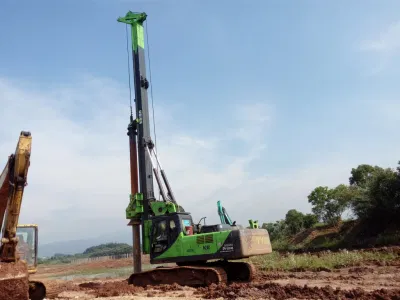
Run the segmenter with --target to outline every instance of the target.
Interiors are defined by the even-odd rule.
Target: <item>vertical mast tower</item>
[[[123,17],[118,18],[117,21],[130,25],[131,31],[133,71],[135,106],[136,118],[131,114],[128,129],[130,152],[131,182],[131,199],[130,204],[127,209],[127,218],[131,219],[130,225],[132,225],[133,231],[134,273],[141,272],[140,224],[142,225],[143,237],[145,228],[144,223],[149,217],[149,201],[154,199],[154,192],[151,159],[146,151],[146,147],[153,148],[154,145],[151,139],[150,130],[148,95],[147,91],[149,83],[146,77],[145,55],[144,50],[144,31],[143,24],[147,17],[146,13],[134,13],[130,11]]]

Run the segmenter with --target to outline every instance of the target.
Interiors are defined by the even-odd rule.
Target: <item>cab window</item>
[[[186,235],[186,226],[191,226],[192,224],[191,225],[191,220],[187,219],[182,219],[182,230],[185,235]]]

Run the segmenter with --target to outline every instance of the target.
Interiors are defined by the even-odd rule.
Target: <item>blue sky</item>
[[[216,201],[221,199],[233,218],[245,224],[250,217],[269,222],[283,217],[290,207],[309,212],[306,196],[313,187],[320,184],[332,186],[347,181],[351,167],[366,163],[395,166],[400,148],[395,129],[400,122],[397,78],[399,67],[400,35],[399,1],[212,1],[119,0],[77,1],[16,1],[3,0],[0,10],[0,104],[5,108],[1,114],[0,153],[4,159],[13,151],[20,129],[32,130],[34,144],[29,186],[24,201],[22,221],[39,223],[44,242],[75,237],[79,226],[89,221],[88,229],[79,232],[80,237],[91,235],[96,228],[111,232],[125,229],[124,212],[129,191],[127,144],[125,133],[129,111],[125,26],[115,20],[129,11],[146,11],[148,28],[157,131],[160,155],[182,205],[194,214],[195,220],[206,214],[209,221],[217,221]],[[77,174],[86,175],[85,183],[77,179]]]

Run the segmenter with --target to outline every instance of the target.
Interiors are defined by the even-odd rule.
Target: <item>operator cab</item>
[[[150,237],[150,256],[151,260],[158,257],[164,253],[174,244],[181,232],[186,235],[188,228],[192,230],[192,234],[199,234],[208,233],[231,230],[239,230],[244,228],[240,225],[236,225],[236,222],[231,222],[225,210],[223,210],[224,214],[228,217],[225,219],[229,220],[230,224],[202,225],[198,224],[194,224],[191,214],[188,212],[182,212],[172,213],[154,217],[152,219],[152,227]]]
[[[22,260],[26,261],[28,268],[29,272],[35,272],[37,265],[38,229],[36,225],[23,225],[19,224],[17,227],[17,231],[16,233],[19,240],[17,246],[17,250],[19,255]]]
[[[151,253],[150,255],[151,259],[157,257],[163,253],[170,248],[172,244],[176,241],[180,233],[182,232],[186,235],[186,228],[189,227],[195,228],[190,213],[186,212],[181,212],[179,213],[173,213],[152,218],[152,229],[150,238],[151,242]]]

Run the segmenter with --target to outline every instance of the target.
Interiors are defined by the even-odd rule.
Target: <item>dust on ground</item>
[[[49,280],[46,276],[74,270],[85,270],[99,268],[116,268],[132,266],[132,261],[128,259],[87,263],[79,265],[47,266],[39,269],[35,279],[40,278],[46,285],[50,293],[48,299],[98,299],[117,300],[140,299],[236,299],[370,299],[400,299],[400,255],[398,259],[386,265],[372,262],[358,266],[331,270],[285,272],[266,272],[258,271],[255,280],[250,283],[234,283],[226,285],[212,285],[208,287],[198,288],[183,287],[178,285],[168,285],[153,287],[138,287],[127,284],[126,278],[106,279],[95,279],[89,280],[82,278],[71,280]]]

